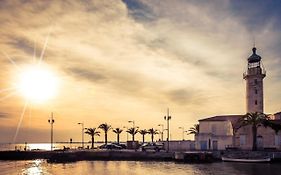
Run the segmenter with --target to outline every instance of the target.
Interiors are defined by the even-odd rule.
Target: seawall
[[[0,160],[24,160],[45,159],[50,162],[69,162],[85,160],[120,160],[143,161],[176,161],[195,162],[200,163],[207,162],[220,161],[222,156],[232,158],[259,158],[270,157],[273,162],[281,162],[281,152],[275,152],[255,151],[257,152],[249,151],[214,151],[204,152],[200,151],[180,152],[167,152],[163,151],[157,152],[152,151],[146,152],[130,150],[68,150],[64,151],[0,151]]]
[[[42,159],[46,159],[53,162],[65,162],[85,160],[139,160],[166,161],[170,161],[174,159],[174,153],[160,152],[143,152],[131,150],[71,150],[67,151],[0,151],[0,160],[27,160]]]

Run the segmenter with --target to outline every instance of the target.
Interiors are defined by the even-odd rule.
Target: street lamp
[[[51,118],[48,120],[48,124],[49,122],[51,126],[51,152],[53,149],[53,125],[55,121],[53,118],[53,111],[51,114]]]
[[[167,110],[167,116],[164,116],[164,120],[168,121],[167,122],[167,152],[169,152],[169,121],[171,120],[171,116],[169,114],[169,107]]]
[[[179,127],[179,129],[182,129],[182,140],[184,140],[184,136],[185,130],[184,132],[184,127]]]
[[[162,130],[161,131],[161,141],[163,141],[163,138],[164,126],[163,124],[158,124],[159,127],[160,125]]]
[[[135,122],[136,121],[132,120],[127,122],[132,123],[133,123],[133,128],[135,128]]]
[[[124,126],[123,128],[127,130],[128,130],[128,127]],[[126,132],[127,134],[127,143],[128,141],[128,132]]]
[[[82,148],[84,148],[84,123],[82,122],[80,123],[79,121],[78,125],[81,125],[82,129]]]

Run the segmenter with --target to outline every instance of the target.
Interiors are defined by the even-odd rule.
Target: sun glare
[[[26,98],[31,101],[36,102],[41,102],[49,99],[55,96],[57,92],[58,86],[58,79],[52,71],[46,68],[40,66],[33,66],[35,67],[30,67],[25,69],[20,73],[19,80],[18,88],[21,94]]]

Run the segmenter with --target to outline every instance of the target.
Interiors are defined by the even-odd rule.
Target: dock
[[[0,160],[27,160],[44,159],[50,162],[72,162],[86,160],[112,160],[145,161],[171,161],[189,163],[208,163],[222,160],[222,156],[228,158],[243,158],[247,159],[254,158],[271,158],[272,162],[281,162],[281,152],[269,152],[235,151],[193,151],[183,152],[149,151],[145,152],[141,151],[124,149],[125,150],[109,150],[97,149],[93,150],[89,149],[78,150],[78,149],[73,150],[64,150],[46,151],[42,150],[20,151],[0,151]]]
[[[212,152],[193,151],[189,151],[191,152],[175,152],[174,157],[175,161],[179,162],[183,162],[200,163],[209,163],[215,161],[215,157],[214,157]]]
[[[170,161],[174,160],[174,153],[170,152],[160,151],[162,152],[145,152],[130,150],[68,150],[66,151],[0,151],[0,160],[28,160],[41,159],[45,159],[50,162],[70,162],[86,160],[126,160],[139,161],[143,160],[148,161]]]

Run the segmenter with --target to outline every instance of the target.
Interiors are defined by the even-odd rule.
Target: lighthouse
[[[247,69],[243,75],[244,80],[245,78],[246,84],[246,109],[247,113],[252,113],[257,112],[262,113],[264,112],[263,97],[263,80],[266,76],[266,72],[261,61],[261,56],[257,55],[255,46],[252,50],[252,54],[248,59]]]

